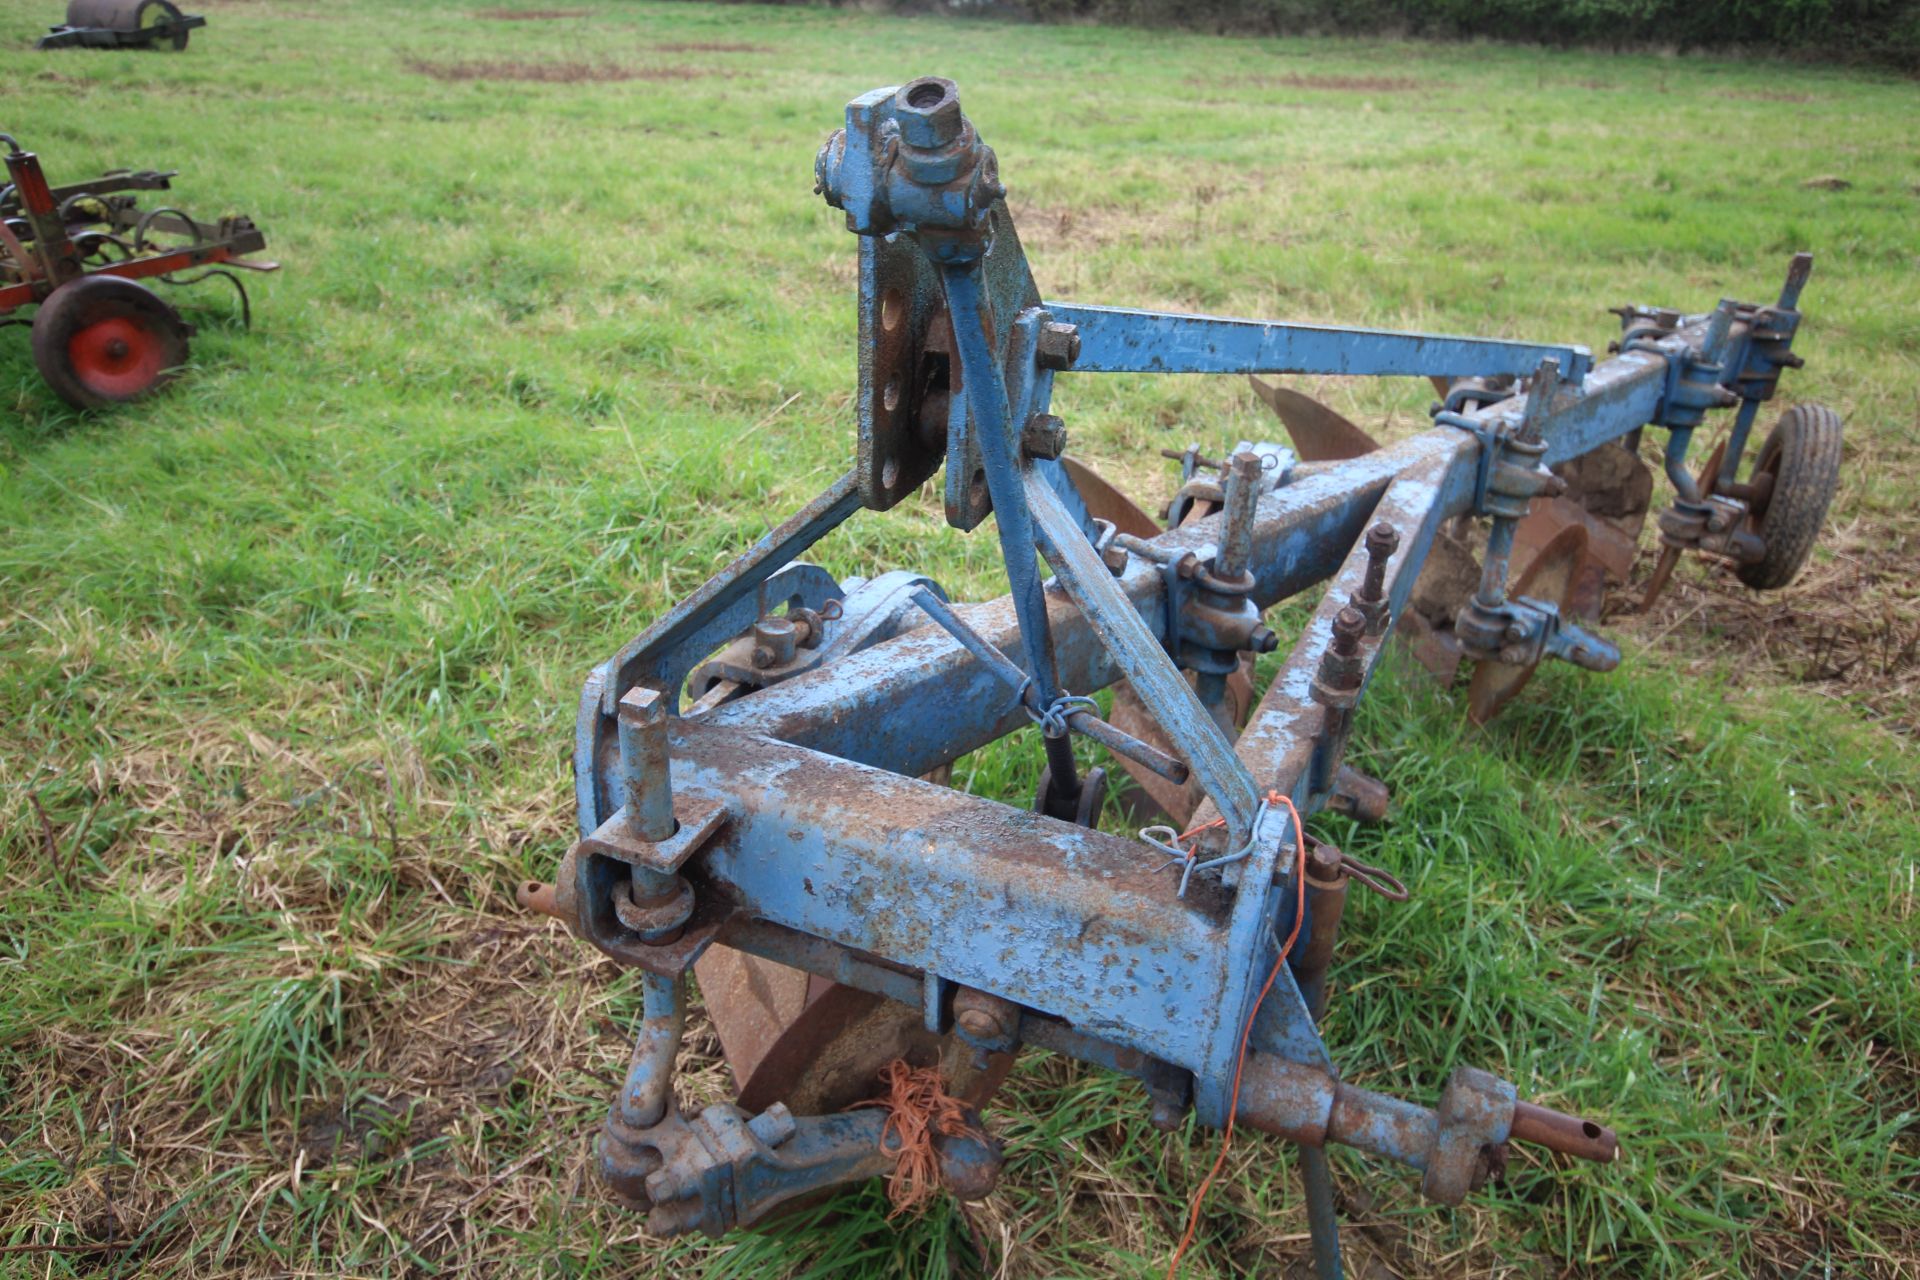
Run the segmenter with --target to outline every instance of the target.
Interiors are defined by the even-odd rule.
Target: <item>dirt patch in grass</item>
[[[1815,101],[1814,95],[1800,92],[1761,90],[1750,90],[1746,91],[1728,91],[1719,96],[1732,100],[1805,104]]]
[[[1214,231],[1221,208],[1262,185],[1258,178],[1242,174],[1221,174],[1213,181],[1197,180],[1185,190],[1185,199],[1105,206],[1085,204],[1022,204],[1011,209],[1021,240],[1029,252],[1063,255],[1116,244],[1142,245],[1196,242]]]
[[[476,11],[473,16],[479,19],[505,21],[531,21],[564,19],[590,16],[591,9],[525,9],[493,8]]]
[[[775,51],[769,46],[738,42],[695,41],[666,43],[656,46],[661,53],[770,53]]]
[[[1720,642],[1705,648],[1775,677],[1785,677],[1863,708],[1907,735],[1920,734],[1920,618],[1911,589],[1903,596],[1884,588],[1884,575],[1877,565],[1837,565],[1830,582],[1784,593],[1760,594],[1740,586],[1730,573],[1716,569],[1695,581],[1679,583],[1660,610],[1673,634]]]
[[[640,81],[663,82],[687,81],[730,73],[681,66],[642,67],[609,62],[566,61],[562,62],[538,62],[506,59],[438,62],[410,58],[406,64],[408,70],[445,82],[489,81],[562,84]]]
[[[1261,88],[1288,88],[1345,92],[1380,93],[1410,92],[1426,87],[1425,82],[1409,77],[1325,75],[1289,73],[1282,75],[1243,76],[1231,79],[1229,83]],[[1218,82],[1207,82],[1207,87],[1214,87]]]
[[[1903,735],[1920,735],[1920,585],[1914,572],[1915,537],[1885,528],[1870,530],[1858,521],[1829,530],[1822,541],[1833,553],[1810,564],[1792,585],[1774,592],[1756,592],[1742,585],[1730,567],[1698,560],[1678,571],[1652,616],[1638,625],[1645,636],[1662,638],[1662,646],[1697,654],[1707,663],[1728,660],[1761,679],[1791,681],[1858,707]],[[1657,553],[1652,538],[1642,550],[1640,572],[1650,572]],[[1645,584],[1637,583],[1628,597],[1637,602]]]

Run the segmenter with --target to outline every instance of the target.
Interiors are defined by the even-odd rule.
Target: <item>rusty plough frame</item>
[[[1340,1142],[1414,1166],[1428,1197],[1455,1204],[1498,1168],[1510,1140],[1604,1162],[1618,1149],[1609,1129],[1525,1102],[1490,1073],[1459,1069],[1432,1108],[1345,1084],[1316,1028],[1345,892],[1356,875],[1392,894],[1397,882],[1304,835],[1289,810],[1380,816],[1384,789],[1342,765],[1357,700],[1436,543],[1488,522],[1482,562],[1438,640],[1476,668],[1475,710],[1494,711],[1546,655],[1606,671],[1619,653],[1574,622],[1570,544],[1590,536],[1576,519],[1547,538],[1548,590],[1509,583],[1509,558],[1528,511],[1564,497],[1570,467],[1662,428],[1678,497],[1662,536],[1752,567],[1806,556],[1799,528],[1810,502],[1829,494],[1822,431],[1783,420],[1772,470],[1732,484],[1749,428],[1791,353],[1809,259],[1796,258],[1776,304],[1723,303],[1702,315],[1629,308],[1618,356],[1597,365],[1582,347],[1217,318],[1043,302],[1016,236],[994,160],[944,79],[924,79],[858,97],[816,164],[819,189],[860,238],[857,465],[591,674],[582,697],[575,756],[580,839],[536,902],[644,981],[645,1019],[598,1149],[605,1179],[660,1232],[724,1232],[826,1188],[890,1170],[884,1109],[849,1110],[893,1059],[938,1066],[953,1092],[981,1104],[1024,1044],[1067,1054],[1140,1080],[1159,1124],[1237,1122],[1298,1143],[1320,1274],[1341,1270],[1324,1144]],[[1246,443],[1216,462],[1188,454],[1182,493],[1162,530],[1063,453],[1066,429],[1049,402],[1067,371],[1432,376],[1446,390],[1431,430],[1383,448],[1324,419],[1286,446]],[[994,515],[1011,593],[988,604],[954,605],[932,580],[904,570],[844,583],[797,557],[858,510],[890,509],[945,466],[946,516],[963,531]],[[1032,813],[927,781],[967,753],[1035,725],[1048,763]],[[741,1088],[739,1103],[682,1115],[671,1085],[693,969]],[[1075,768],[1071,733],[1102,744],[1182,826],[1118,835],[1096,829],[1106,777]],[[1326,594],[1255,706],[1246,659],[1282,644],[1261,611],[1322,583]],[[947,1184],[967,1196],[991,1186],[1000,1158],[992,1139],[969,1134],[936,1141]],[[1709,409],[1739,409],[1713,492],[1683,469],[1689,441]],[[1110,719],[1086,695],[1121,682]]]

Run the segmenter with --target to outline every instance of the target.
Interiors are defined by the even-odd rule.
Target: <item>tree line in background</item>
[[[1045,22],[1089,21],[1142,26],[1168,26],[1221,33],[1281,35],[1336,34],[1498,39],[1571,46],[1734,51],[1794,58],[1877,64],[1920,72],[1920,0],[824,0],[828,3],[876,4],[901,11],[937,10],[1023,17]]]

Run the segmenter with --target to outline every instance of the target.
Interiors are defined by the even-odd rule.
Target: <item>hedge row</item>
[[[879,0],[892,7],[1022,15],[1043,22],[1086,21],[1252,34],[1396,34],[1450,38],[1482,37],[1569,46],[1735,51],[1791,58],[1890,65],[1908,71],[1920,70],[1920,0]]]

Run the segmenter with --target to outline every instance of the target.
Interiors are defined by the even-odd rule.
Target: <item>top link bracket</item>
[[[874,90],[848,103],[845,127],[833,133],[815,159],[816,189],[829,205],[844,210],[849,230],[862,235],[885,235],[900,229],[913,232],[936,260],[946,263],[966,263],[984,254],[990,236],[989,211],[1006,192],[998,179],[997,159],[962,112],[955,84],[943,78],[925,77],[901,86]]]

